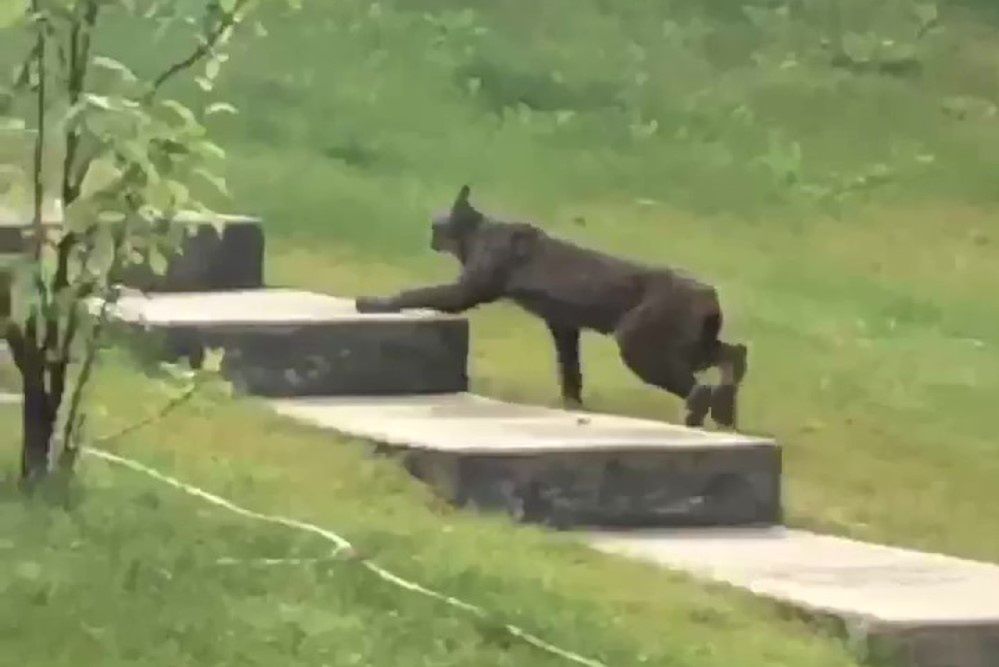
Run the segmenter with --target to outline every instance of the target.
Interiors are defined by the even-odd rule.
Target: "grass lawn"
[[[442,605],[386,585],[351,561],[329,561],[306,565],[218,564],[219,558],[325,557],[330,545],[288,530],[236,517],[134,473],[88,457],[81,461],[82,500],[69,512],[7,498],[0,500],[0,629],[0,663],[33,665],[124,664],[397,665],[568,665],[511,639],[491,623],[476,620]],[[290,515],[340,531],[363,553],[404,576],[494,611],[495,621],[513,622],[559,645],[614,665],[845,667],[856,664],[840,642],[745,595],[691,582],[656,568],[597,555],[565,537],[453,512],[416,485],[392,462],[370,458],[360,443],[331,441],[330,436],[291,424],[246,401],[233,402],[208,390],[155,425],[115,443],[113,448],[254,509]],[[96,401],[115,410],[101,424],[110,432],[155,409],[164,399],[153,384],[113,365],[101,375]],[[11,429],[4,429],[3,458],[14,457]],[[12,425],[15,415],[0,412],[0,419]]]
[[[999,16],[986,0],[949,0],[936,5],[941,28],[920,35],[928,4],[899,0],[824,0],[789,4],[682,1],[637,4],[626,0],[552,0],[536,13],[517,0],[344,1],[310,3],[297,15],[265,9],[266,36],[238,38],[219,89],[241,112],[209,121],[230,155],[231,208],[267,219],[269,282],[341,294],[374,293],[452,276],[455,267],[427,249],[427,218],[467,181],[483,210],[536,220],[552,233],[648,262],[679,265],[717,283],[728,311],[727,335],[752,347],[741,418],[743,429],[775,435],[784,446],[789,522],[838,534],[999,561],[999,449],[990,420],[999,398],[999,200],[994,177],[999,144]],[[85,501],[69,514],[1,503],[3,580],[0,629],[38,618],[27,633],[0,632],[0,654],[36,664],[78,664],[100,654],[107,664],[135,664],[141,649],[163,664],[546,664],[544,658],[445,608],[387,589],[348,563],[265,571],[214,564],[217,558],[313,553],[319,545],[225,516],[127,473],[84,461]],[[589,553],[564,537],[451,512],[388,462],[368,459],[360,446],[281,421],[253,404],[207,396],[116,445],[125,452],[258,509],[286,513],[335,528],[398,573],[473,601],[555,642],[613,665],[853,665],[842,645],[756,601],[647,567]],[[473,312],[472,375],[476,391],[510,399],[553,404],[557,395],[553,351],[542,326],[507,305]],[[679,402],[641,385],[623,369],[609,340],[584,340],[585,397],[591,409],[673,420]],[[131,423],[162,399],[153,386],[112,363],[98,382],[101,429]],[[100,47],[146,73],[151,60],[187,48],[176,33],[163,49],[152,49],[124,22],[99,34]],[[907,73],[876,73],[899,52],[919,64]],[[179,86],[168,91],[194,104],[197,92]],[[846,66],[829,49],[862,60]]]
[[[996,245],[979,245],[963,230],[995,227],[997,215],[973,211],[874,211],[850,223],[818,221],[801,231],[770,229],[766,234],[726,221],[622,206],[578,209],[595,221],[586,231],[555,223],[557,232],[630,255],[649,258],[666,256],[717,281],[730,310],[729,336],[750,342],[751,370],[744,390],[741,424],[745,430],[775,435],[784,446],[789,523],[856,537],[999,561],[999,533],[982,527],[999,525],[999,455],[988,415],[999,398],[999,317],[987,304],[996,283],[999,252]],[[476,390],[510,399],[557,404],[554,354],[542,324],[508,306],[489,306],[473,314],[472,373]],[[454,270],[446,261],[379,263],[347,253],[306,248],[292,241],[271,244],[269,277],[272,282],[347,294],[398,288],[410,281],[435,280]],[[610,340],[590,336],[583,341],[585,397],[591,409],[673,420],[680,402],[638,383],[623,367]]]
[[[999,451],[989,419],[999,398],[999,311],[992,307],[999,278],[999,210],[994,183],[999,127],[991,115],[953,114],[954,96],[999,101],[999,70],[994,66],[999,25],[981,2],[940,4],[942,31],[917,47],[924,72],[916,78],[855,74],[831,66],[817,45],[822,35],[845,39],[852,29],[903,35],[913,3],[818,2],[794,7],[784,28],[754,28],[752,20],[717,3],[678,2],[632,9],[629,3],[556,3],[530,26],[510,2],[477,4],[463,15],[445,1],[415,3],[428,15],[388,2],[369,12],[362,3],[313,6],[303,15],[269,18],[270,36],[239,53],[222,86],[242,113],[216,122],[231,152],[231,179],[239,208],[262,214],[268,223],[268,280],[339,294],[377,292],[454,276],[455,266],[427,248],[429,213],[450,203],[461,182],[472,181],[474,199],[487,211],[535,220],[553,234],[648,262],[679,265],[717,283],[728,311],[727,335],[752,347],[741,420],[745,430],[776,435],[786,449],[787,506],[790,523],[850,536],[999,561]],[[473,378],[477,391],[512,399],[552,403],[557,395],[553,351],[543,325],[499,304],[473,313]],[[623,369],[610,342],[591,336],[584,341],[585,398],[592,409],[674,420],[679,402],[641,385]],[[789,181],[816,187],[890,162],[889,174],[828,206],[809,198],[812,188],[779,186],[761,166],[769,160],[768,135],[800,142],[802,156]],[[625,110],[659,120],[660,130],[645,138],[623,137],[627,123],[601,102],[601,83],[639,66],[614,61],[630,48],[655,92],[620,99]],[[771,66],[778,45],[794,56],[793,66]],[[840,23],[812,9],[839,6]],[[473,70],[478,84],[474,95],[460,85]]]
[[[20,390],[20,378],[16,369],[12,364],[7,364],[0,361],[0,392],[7,393],[12,393]]]

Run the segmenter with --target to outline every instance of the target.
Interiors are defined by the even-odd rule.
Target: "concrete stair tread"
[[[461,318],[428,311],[407,311],[402,313],[362,314],[356,311],[353,300],[300,290],[276,288],[207,292],[138,293],[132,291],[122,296],[115,308],[114,315],[124,321],[160,326],[232,326],[249,325],[258,326],[340,322],[396,322],[418,320],[456,320]]]
[[[576,525],[740,525],[777,522],[780,514],[780,447],[771,440],[728,433],[714,433],[646,420],[514,404],[461,392],[419,396],[285,398],[268,402],[278,413],[312,425],[381,443],[400,454],[408,470],[455,504],[511,513],[517,518],[565,527]]]
[[[437,395],[370,397],[311,397],[274,400],[270,403],[279,413],[325,427],[396,445],[468,453],[515,454],[557,451],[604,451],[765,447],[777,448],[772,440],[733,433],[711,432],[649,420],[510,403],[467,393]]]
[[[599,550],[636,557],[740,586],[762,595],[819,611],[864,618],[877,623],[909,625],[916,624],[993,623],[999,625],[999,566],[930,553],[914,551],[780,527],[685,530],[660,530],[593,533],[587,540]]]
[[[204,292],[127,292],[113,305],[112,316],[132,329],[155,333],[166,358],[188,357],[196,364],[206,348],[221,347],[226,350],[222,371],[241,392],[271,397],[370,394],[419,394],[463,391],[467,389],[468,322],[464,318],[424,311],[384,314],[358,314],[352,300],[293,289],[263,288]]]

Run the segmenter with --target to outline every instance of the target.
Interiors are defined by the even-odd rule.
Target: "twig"
[[[101,306],[88,342],[81,369],[73,386],[68,414],[63,426],[63,463],[69,465],[75,460],[76,450],[72,443],[72,437],[82,403],[83,391],[90,378],[104,328],[107,324],[109,305],[116,292],[116,287],[110,284],[110,280],[117,273],[122,257],[121,253],[127,228],[123,226],[114,237],[111,264],[108,270]],[[74,324],[73,331],[67,331],[67,337],[64,343],[60,379],[64,384],[66,367],[72,342],[71,336],[75,336],[75,318],[71,318]],[[61,406],[64,398],[60,390],[56,405]],[[132,212],[136,210],[138,206],[132,205]],[[75,308],[70,314],[77,315]]]
[[[96,439],[95,443],[105,443],[110,442],[142,429],[165,418],[172,412],[190,401],[200,388],[199,384],[195,383],[182,394],[170,400],[159,410],[153,414],[139,421],[122,428],[120,430]]]
[[[44,239],[44,230],[42,217],[43,197],[43,169],[44,147],[46,136],[46,126],[45,117],[47,77],[45,64],[47,47],[46,27],[44,23],[45,19],[38,16],[40,9],[39,0],[32,0],[31,7],[35,20],[39,22],[35,54],[37,69],[38,85],[36,99],[37,132],[35,138],[33,169],[33,224],[36,235],[34,249],[34,258],[36,262],[40,260]]]
[[[224,33],[235,25],[237,17],[246,4],[248,0],[238,0],[231,12],[224,12],[217,25],[188,56],[170,66],[155,78],[148,96],[153,97],[164,84],[178,74],[190,68],[210,53]]]
[[[71,444],[71,439],[81,404],[82,404],[83,390],[89,380],[97,354],[97,350],[107,319],[111,288],[105,291],[100,310],[88,343],[86,352],[81,369],[73,386],[67,417],[63,426],[63,443],[64,451],[71,451],[75,448]]]
[[[78,103],[84,89],[88,70],[93,30],[98,18],[99,6],[97,0],[88,0],[82,21],[75,21],[70,36],[70,54],[68,91],[69,103],[72,107]],[[80,137],[78,130],[69,129],[66,138],[66,150],[63,167],[62,197],[64,206],[68,206],[77,198],[79,186],[73,179],[72,168],[76,158]]]

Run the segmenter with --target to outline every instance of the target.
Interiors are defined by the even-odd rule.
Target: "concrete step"
[[[133,266],[119,276],[120,283],[146,292],[183,292],[254,289],[264,287],[264,259],[265,241],[260,219],[243,216],[221,215],[213,222],[202,216],[189,216],[180,218],[192,227],[192,233],[184,238],[180,253],[170,258],[165,275],[157,275],[144,266]]]
[[[693,530],[603,532],[587,535],[588,542],[601,551],[642,559],[704,578],[725,582],[818,616],[839,619],[858,647],[871,656],[889,655],[909,667],[997,667],[999,663],[999,566],[776,527]]]
[[[175,218],[175,222],[189,227],[191,233],[183,238],[180,253],[169,258],[165,275],[156,275],[146,266],[131,266],[117,277],[119,283],[147,292],[182,292],[250,289],[264,287],[264,257],[265,241],[261,221],[253,217],[220,214],[212,218],[192,213],[181,213]],[[19,254],[31,246],[27,234],[32,234],[31,213],[27,211],[10,211],[0,207],[0,256]],[[62,227],[61,206],[50,203],[45,211],[44,224],[49,234],[57,233]]]
[[[506,511],[518,519],[565,528],[576,525],[711,525],[770,524],[780,521],[781,450],[772,440],[728,433],[714,433],[645,420],[513,404],[464,393],[412,397],[372,397],[284,399],[270,402],[278,413],[324,428],[382,443],[401,455],[409,470],[455,504],[494,511]]]
[[[226,348],[222,371],[241,391],[264,396],[419,394],[464,391],[467,387],[468,320],[419,310],[400,314],[357,314],[352,300],[284,288],[234,291],[182,293],[126,294],[117,302],[112,315],[132,328],[154,333],[166,358],[189,357],[197,363],[205,347]]]

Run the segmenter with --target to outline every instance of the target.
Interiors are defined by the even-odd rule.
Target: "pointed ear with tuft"
[[[452,207],[454,210],[458,210],[472,208],[469,202],[470,188],[467,184],[462,186]]]

